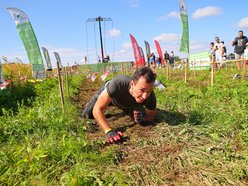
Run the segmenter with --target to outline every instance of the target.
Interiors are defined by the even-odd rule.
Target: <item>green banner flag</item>
[[[36,38],[36,37],[31,24],[26,14],[22,11],[16,8],[7,8],[9,11],[14,20],[18,31],[25,48],[27,53],[30,64],[36,64],[34,65],[40,64],[40,70],[44,70],[43,62],[37,39]]]
[[[183,29],[181,41],[180,48],[180,52],[189,53],[189,38],[188,21],[188,13],[186,4],[184,0],[179,0],[180,10],[180,16],[182,24]]]

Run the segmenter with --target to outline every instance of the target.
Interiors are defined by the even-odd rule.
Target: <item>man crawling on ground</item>
[[[82,114],[83,118],[94,118],[106,135],[106,142],[111,143],[118,141],[122,139],[123,132],[112,129],[109,125],[104,114],[104,110],[110,105],[113,105],[129,113],[131,112],[135,122],[141,124],[155,121],[158,112],[156,108],[156,97],[153,90],[156,78],[156,74],[148,67],[142,67],[137,69],[134,73],[132,77],[124,75],[120,75],[115,77],[111,80],[107,81],[97,92],[90,100],[87,104],[85,109]],[[145,108],[143,113],[141,108]]]

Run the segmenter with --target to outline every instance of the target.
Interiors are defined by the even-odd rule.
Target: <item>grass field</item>
[[[232,80],[233,75],[238,72],[234,69],[224,69],[216,72],[215,82],[214,86],[210,86],[210,74],[209,70],[197,71],[194,78],[193,72],[189,72],[187,83],[184,82],[184,70],[172,70],[168,79],[164,69],[157,69],[158,78],[167,88],[162,91],[155,89],[159,112],[158,120],[155,124],[148,126],[137,125],[120,110],[111,107],[107,110],[108,120],[111,126],[124,132],[125,142],[108,146],[104,142],[104,134],[97,126],[93,125],[94,121],[90,120],[83,120],[80,116],[87,99],[98,89],[102,82],[98,77],[94,83],[87,79],[85,74],[69,77],[70,91],[70,97],[65,93],[65,112],[61,111],[58,83],[56,79],[49,79],[39,83],[25,85],[34,92],[26,101],[13,105],[15,112],[8,109],[3,109],[0,119],[0,185],[236,185],[248,185],[248,81],[241,79]],[[19,92],[15,94],[24,94]]]

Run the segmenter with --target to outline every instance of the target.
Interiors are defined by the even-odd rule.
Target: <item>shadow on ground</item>
[[[179,112],[174,111],[170,111],[160,110],[159,108],[158,112],[159,110],[158,121],[156,122],[164,122],[168,123],[168,125],[174,126],[182,124],[186,122],[187,118],[187,116]]]
[[[171,126],[176,126],[178,125],[187,123],[193,125],[200,125],[204,123],[205,124],[211,122],[207,120],[211,119],[209,118],[204,116],[201,112],[197,111],[190,111],[189,113],[185,114],[175,111],[171,111],[161,110],[159,109],[158,121],[156,122],[164,122]]]

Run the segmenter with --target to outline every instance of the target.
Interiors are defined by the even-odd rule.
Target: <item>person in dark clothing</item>
[[[90,100],[87,104],[85,109],[82,114],[83,118],[94,118],[105,133],[106,135],[106,141],[111,143],[120,140],[122,137],[122,133],[111,128],[107,122],[106,118],[103,111],[111,104],[125,111],[131,111],[135,122],[141,124],[145,122],[151,122],[155,120],[157,115],[156,102],[156,97],[153,91],[154,86],[156,77],[155,73],[148,67],[143,66],[135,71],[132,77],[121,75],[115,77],[111,80],[106,82],[97,92]],[[144,105],[145,109],[144,113],[140,108]]]
[[[174,59],[175,61],[174,57],[174,53],[175,52],[171,51],[170,58],[170,65],[173,69],[174,67]]]
[[[107,63],[110,62],[110,58],[108,54],[104,59],[103,62],[103,63]]]
[[[164,59],[166,64],[169,64],[170,60],[170,56],[168,52],[166,50],[164,54]]]
[[[244,51],[246,47],[246,44],[248,41],[247,37],[243,35],[243,31],[241,29],[238,33],[238,37],[235,38],[232,42],[232,46],[234,46],[235,58],[236,60],[240,59],[244,59]],[[240,70],[242,65],[241,61],[237,61],[236,64],[238,69]]]

